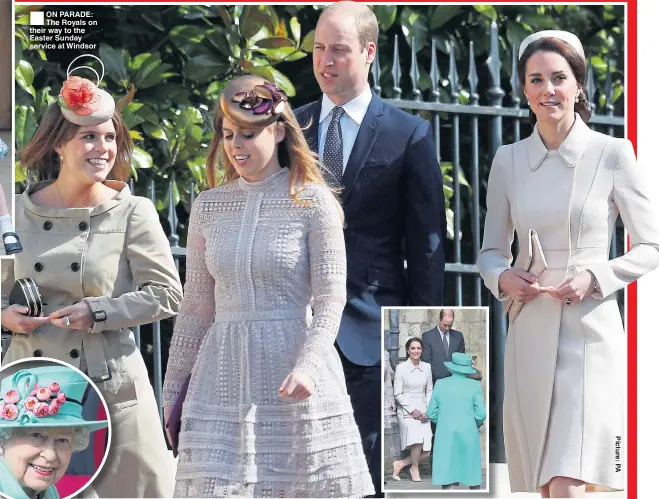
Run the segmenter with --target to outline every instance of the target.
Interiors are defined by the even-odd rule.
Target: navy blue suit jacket
[[[347,300],[337,340],[340,349],[351,362],[365,366],[377,365],[382,357],[380,306],[430,306],[442,304],[445,259],[443,250],[446,231],[446,220],[442,177],[437,159],[432,128],[429,122],[384,103],[381,98],[374,94],[360,128],[344,173],[341,199],[345,214],[344,232],[347,252]],[[321,105],[320,100],[297,109],[295,113],[301,126],[312,123],[304,132],[312,151],[318,151],[318,128]]]
[[[422,337],[423,345],[421,360],[430,364],[432,373],[433,385],[438,379],[442,379],[452,374],[443,362],[452,361],[452,354],[456,352],[465,353],[465,344],[463,334],[459,331],[452,329],[449,330],[449,351],[447,355],[439,330],[436,327],[423,333]]]

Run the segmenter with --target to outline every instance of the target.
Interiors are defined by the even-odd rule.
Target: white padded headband
[[[571,45],[581,56],[585,61],[585,53],[582,45],[578,37],[574,34],[570,32],[558,30],[544,30],[532,34],[526,37],[522,42],[519,49],[518,59],[522,59],[521,58],[528,45],[540,39],[550,37],[557,38]]]

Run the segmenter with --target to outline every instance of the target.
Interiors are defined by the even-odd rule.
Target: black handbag
[[[28,308],[28,316],[37,317],[41,315],[43,308],[43,303],[37,286],[33,279],[29,278],[21,278],[16,280],[10,291],[8,300],[10,305],[20,305]]]

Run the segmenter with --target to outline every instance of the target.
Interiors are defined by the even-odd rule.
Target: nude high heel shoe
[[[401,481],[401,479],[399,476],[400,473],[404,467],[399,465],[400,461],[394,461],[393,464],[393,469],[392,478],[397,481]]]

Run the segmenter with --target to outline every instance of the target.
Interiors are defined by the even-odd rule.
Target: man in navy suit
[[[384,103],[370,88],[368,81],[370,64],[374,61],[379,28],[376,17],[367,6],[347,1],[333,4],[324,10],[316,26],[313,55],[314,73],[323,94],[321,99],[296,110],[298,121],[303,125],[311,124],[304,132],[311,149],[318,152],[325,167],[324,175],[330,184],[342,189],[340,196],[345,213],[344,231],[347,254],[347,304],[342,318],[337,344],[354,410],[376,491],[380,491],[381,434],[381,306],[442,305],[444,265],[443,243],[445,238],[446,224],[442,178],[436,155],[432,128],[428,122]]]
[[[443,362],[450,362],[452,358],[452,354],[456,352],[465,353],[465,344],[463,334],[459,331],[452,329],[454,321],[454,311],[450,309],[441,309],[439,312],[439,325],[423,333],[422,337],[423,345],[423,350],[421,360],[430,364],[431,366],[433,386],[438,379],[442,379],[452,375]]]

